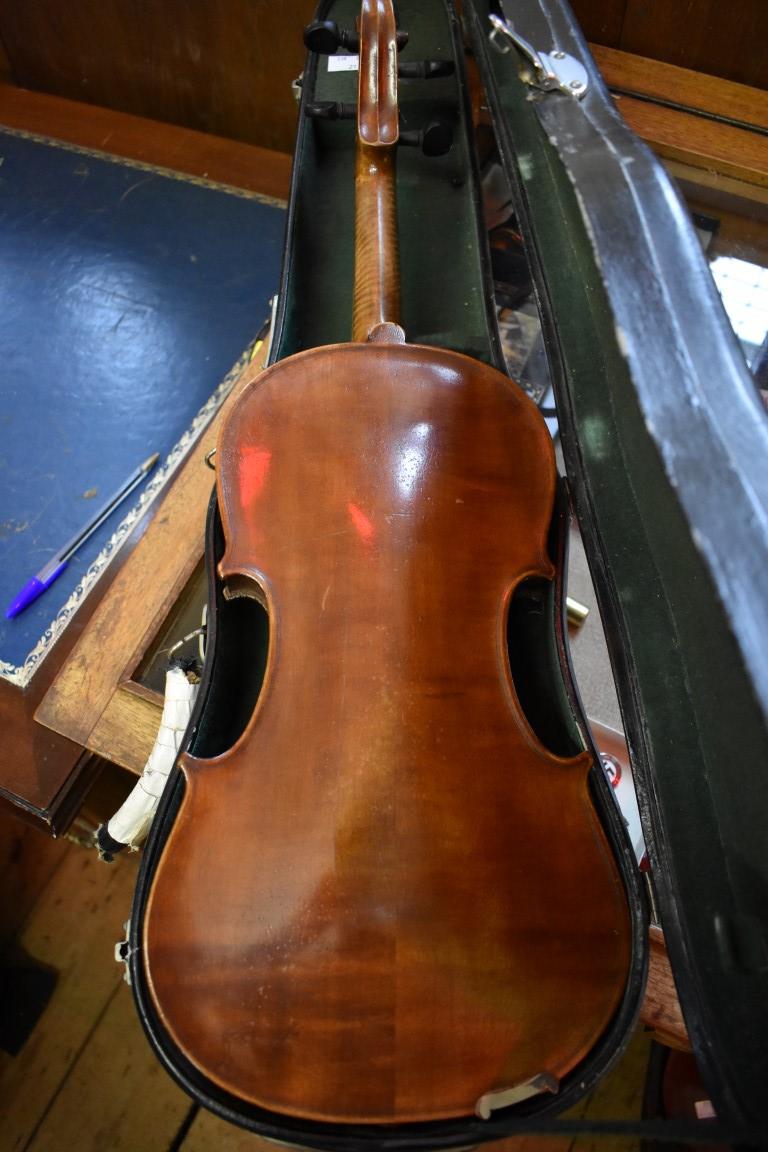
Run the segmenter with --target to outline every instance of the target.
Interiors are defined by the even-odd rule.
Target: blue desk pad
[[[11,622],[0,617],[0,675],[23,686],[138,518],[226,394],[244,354],[267,314],[269,298],[277,291],[286,213],[278,201],[0,128],[0,608],[3,613],[13,597],[151,453],[160,452],[160,461],[142,497],[140,488],[73,558],[67,571],[33,605]]]

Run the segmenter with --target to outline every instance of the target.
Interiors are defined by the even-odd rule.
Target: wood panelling
[[[0,30],[17,84],[26,87],[285,151],[292,151],[297,108],[289,85],[305,65],[301,32],[314,9],[314,0],[210,0],[192,5],[182,0],[80,0],[76,5],[63,0],[43,0],[32,5],[3,0],[0,4]]]
[[[768,142],[765,137],[751,131],[714,122],[693,114],[681,112],[628,96],[619,96],[616,105],[631,129],[649,144],[660,157],[681,162],[695,168],[712,171],[752,185],[768,187]]]
[[[750,199],[761,196],[768,184],[768,94],[757,89],[592,43],[591,49],[605,80],[615,95],[617,107],[631,128],[666,161],[685,165],[690,170],[700,171],[703,178],[737,181],[741,189],[753,189],[747,195]]]
[[[699,110],[708,114],[756,126],[768,130],[768,93],[752,87],[629,53],[594,43],[589,46],[608,86],[617,91],[647,96],[648,98],[672,102],[686,108]]]
[[[768,37],[768,6],[764,0],[732,0],[728,5],[716,0],[571,0],[571,5],[588,40],[633,53],[761,88],[768,88],[768,60],[763,47]]]
[[[571,6],[587,39],[602,44],[618,47],[621,39],[621,32],[628,0],[571,0]]]
[[[768,6],[764,0],[731,0],[726,4],[716,0],[628,0],[619,47],[623,50],[758,87],[768,87],[768,58],[764,50],[768,35]]]
[[[7,67],[15,82],[25,87],[287,152],[293,149],[297,109],[289,86],[305,64],[301,30],[314,11],[314,0],[210,0],[202,5],[170,0],[161,5],[148,0],[82,0],[74,6],[65,0],[39,0],[34,4],[20,4],[15,0],[0,0],[0,74]],[[768,57],[758,49],[768,39],[768,7],[763,0],[735,0],[725,7],[715,0],[573,0],[573,8],[587,38],[596,43],[759,87],[768,87]],[[4,65],[1,48],[5,47],[8,63]]]
[[[12,81],[10,62],[4,45],[0,39],[0,80],[5,81]]]

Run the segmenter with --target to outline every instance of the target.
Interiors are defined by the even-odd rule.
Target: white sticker
[[[340,56],[334,55],[328,57],[328,72],[335,72],[357,71],[359,66],[359,55],[342,55]]]

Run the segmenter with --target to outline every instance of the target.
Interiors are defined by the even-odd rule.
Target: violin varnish
[[[356,161],[355,236],[355,277],[352,339],[365,342],[375,327],[387,323],[397,324],[400,313],[400,282],[394,181],[395,155],[394,150],[358,146]]]
[[[358,142],[356,154],[355,213],[355,269],[352,340],[365,341],[376,326],[400,321],[400,283],[396,212],[395,169],[398,135],[396,26],[391,7],[366,0],[361,14],[358,116]]]
[[[506,614],[514,586],[531,575],[553,577],[546,546],[555,490],[554,449],[540,414],[522,391],[495,370],[454,353],[397,344],[349,344],[302,353],[269,369],[243,393],[223,430],[218,447],[217,484],[227,547],[219,568],[225,581],[255,581],[264,591],[270,617],[270,649],[264,685],[249,726],[231,750],[208,762],[185,758],[186,791],[155,873],[145,921],[144,969],[162,1022],[186,1057],[210,1079],[238,1097],[275,1112],[332,1122],[399,1123],[473,1115],[478,1105],[547,1074],[557,1083],[585,1057],[608,1025],[625,991],[630,935],[624,889],[587,788],[588,754],[558,758],[537,742],[517,703],[506,648]]]
[[[249,722],[234,746],[211,761],[182,758],[185,790],[152,877],[145,913],[142,958],[153,1004],[166,1035],[209,1083],[274,1115],[335,1124],[404,1124],[486,1116],[557,1087],[587,1059],[609,1026],[625,994],[632,942],[626,892],[588,788],[590,754],[561,758],[539,743],[518,701],[510,663],[509,605],[518,584],[556,576],[547,548],[556,481],[553,445],[538,408],[504,374],[460,354],[401,343],[394,176],[398,127],[395,23],[390,0],[362,0],[353,343],[309,350],[275,364],[244,389],[223,427],[217,451],[217,488],[226,548],[218,570],[231,594],[260,594],[269,616],[270,644],[263,686]]]

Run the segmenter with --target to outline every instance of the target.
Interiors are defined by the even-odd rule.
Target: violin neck
[[[360,29],[359,83],[355,197],[355,269],[352,341],[366,342],[371,331],[381,324],[398,324],[400,305],[399,255],[397,237],[395,171],[398,134],[396,24],[391,0],[363,0]]]

